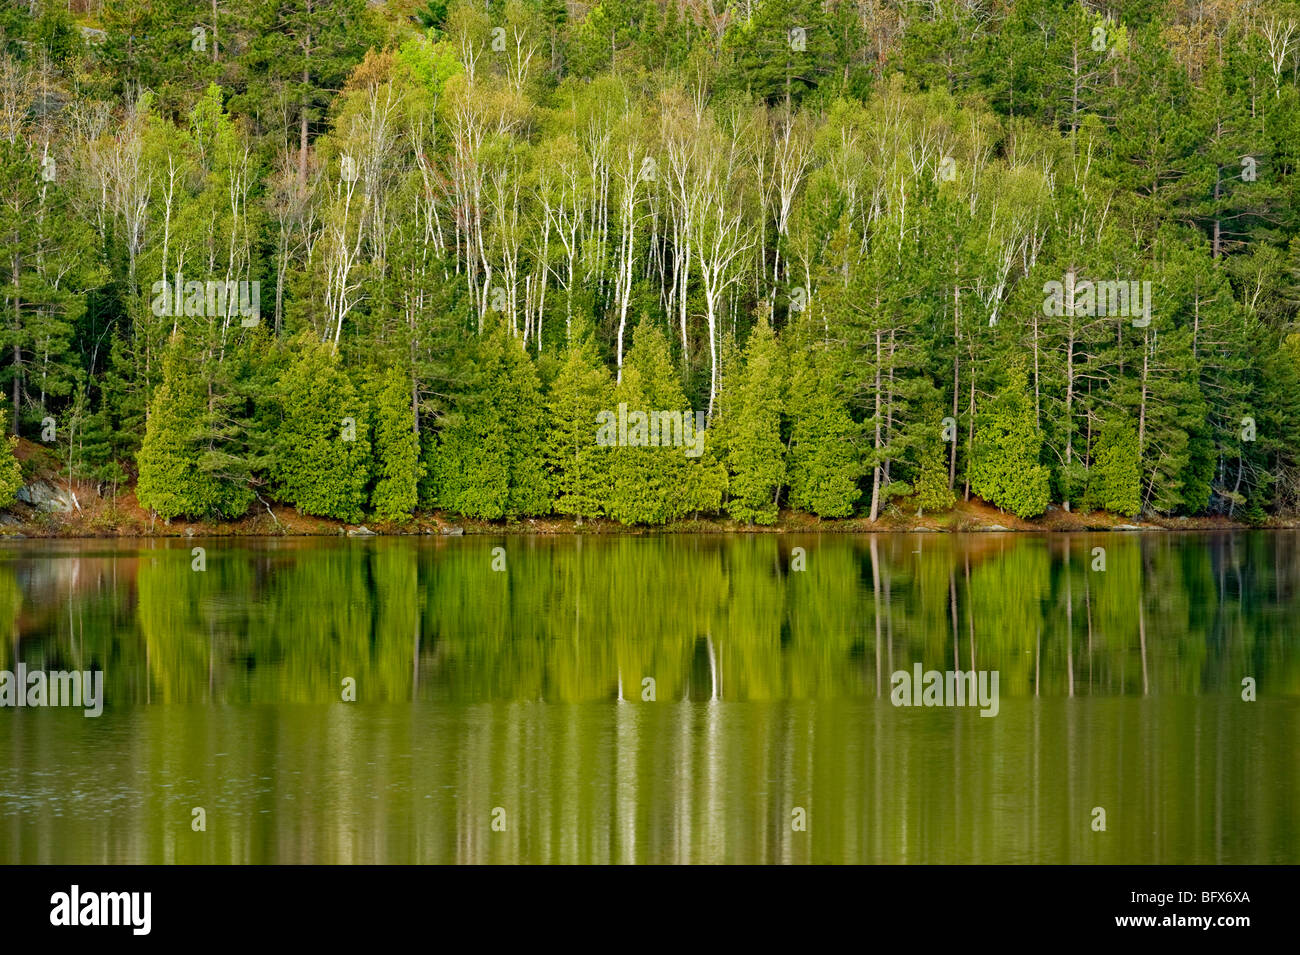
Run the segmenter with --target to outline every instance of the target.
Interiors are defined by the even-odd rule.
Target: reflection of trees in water
[[[1293,703],[1261,702],[1258,711],[1228,696],[1121,698],[1086,707],[1062,697],[1005,704],[997,720],[968,711],[896,710],[883,700],[782,701],[731,706],[706,702],[539,706],[527,701],[448,705],[220,707],[145,707],[130,714],[130,732],[107,733],[81,719],[25,712],[23,733],[0,734],[0,765],[21,768],[19,812],[0,814],[0,862],[32,862],[810,862],[1295,863],[1296,726]],[[190,832],[190,808],[208,806],[208,833]],[[1107,808],[1108,833],[1090,831],[1090,809]],[[795,806],[807,811],[807,831],[790,826]],[[506,810],[506,830],[490,829],[496,807]]]
[[[17,659],[16,653],[20,634],[18,624],[19,614],[22,607],[22,593],[12,572],[8,567],[0,566],[0,632],[4,636],[0,641],[0,668],[9,668],[8,664]]]
[[[656,700],[794,700],[887,695],[890,672],[920,662],[930,669],[998,669],[1003,696],[1128,695],[1235,691],[1249,674],[1271,693],[1300,693],[1300,668],[1287,646],[1286,622],[1295,615],[1300,565],[1284,534],[898,535],[584,537],[300,542],[288,546],[209,542],[206,572],[192,572],[188,547],[146,547],[125,557],[87,559],[74,578],[36,565],[81,558],[13,553],[0,568],[0,624],[21,635],[23,657],[104,666],[111,701],[337,701],[344,676],[356,679],[359,700],[550,701],[640,700],[644,677],[654,678]],[[507,570],[492,572],[490,549],[506,546]],[[795,545],[807,551],[807,571],[790,570]],[[1094,547],[1105,547],[1105,571],[1094,570]],[[12,637],[1,652],[15,659]]]

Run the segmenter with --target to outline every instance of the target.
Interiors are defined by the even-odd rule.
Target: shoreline
[[[583,520],[553,516],[497,521],[472,520],[437,511],[418,513],[408,522],[398,524],[374,521],[355,523],[298,514],[292,507],[274,506],[229,522],[173,520],[169,523],[151,517],[123,495],[111,506],[96,500],[67,511],[46,511],[17,504],[0,515],[0,540],[88,540],[246,537],[250,538],[523,536],[631,536],[769,534],[778,535],[827,533],[834,534],[1133,533],[1199,531],[1300,530],[1300,517],[1275,517],[1259,525],[1218,517],[1126,519],[1104,512],[1068,512],[1056,507],[1032,520],[1019,519],[975,500],[962,502],[950,512],[919,517],[895,510],[873,522],[864,517],[825,519],[794,511],[782,511],[775,525],[748,525],[723,517],[680,521],[660,526],[627,526],[607,519]]]
[[[1258,525],[1220,515],[1130,518],[1103,511],[1070,511],[1054,503],[1033,519],[1021,519],[975,497],[957,500],[951,511],[917,514],[906,497],[887,504],[874,522],[865,516],[823,519],[802,511],[782,508],[774,525],[745,524],[723,515],[682,520],[663,525],[625,525],[607,518],[587,519],[551,515],[491,521],[468,518],[438,509],[416,512],[409,521],[396,523],[367,518],[358,523],[302,514],[293,506],[258,499],[243,517],[228,521],[174,519],[167,523],[137,502],[132,481],[115,488],[88,480],[66,480],[46,448],[21,440],[17,452],[25,477],[16,501],[0,511],[0,540],[84,540],[248,537],[252,538],[410,536],[632,536],[762,534],[872,534],[1067,533],[1277,530],[1300,529],[1300,514],[1275,515]]]

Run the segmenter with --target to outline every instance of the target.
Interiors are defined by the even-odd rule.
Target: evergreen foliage
[[[412,408],[410,378],[399,365],[394,365],[376,380],[373,403],[375,416],[374,467],[376,478],[370,502],[376,515],[387,521],[404,521],[410,518],[418,502],[418,486],[424,472],[420,451],[420,443]]]
[[[104,5],[8,4],[0,18],[0,374],[9,433],[34,439],[47,417],[59,421],[61,467],[110,495],[129,487],[161,517],[231,518],[272,497],[335,518],[403,520],[431,507],[491,521],[552,513],[656,526],[702,513],[767,524],[783,504],[824,517],[942,511],[973,494],[1023,516],[1055,505],[1262,521],[1300,510],[1300,411],[1295,337],[1300,320],[1300,63],[1288,2],[1134,5],[1102,13],[1078,1],[1015,0],[991,7],[758,0],[721,22],[697,5],[620,0],[572,8],[557,0],[423,0],[395,3],[229,0],[197,10],[177,0],[121,0]],[[585,442],[622,402],[631,413],[707,413],[710,427],[689,449]]]
[[[276,391],[280,415],[275,434],[272,473],[276,496],[306,514],[355,522],[362,519],[372,463],[369,407],[343,368],[331,345],[301,335],[294,343],[294,351],[279,380]]]
[[[1098,436],[1093,453],[1093,466],[1089,473],[1086,503],[1121,515],[1136,516],[1141,509],[1140,462],[1136,431],[1125,416],[1116,415],[1104,423]]]
[[[1026,376],[1017,370],[1012,372],[1008,381],[995,396],[977,422],[971,481],[972,490],[987,501],[1022,518],[1042,514],[1048,503],[1048,473],[1039,460],[1043,438],[1034,423],[1032,407],[1026,398]]]

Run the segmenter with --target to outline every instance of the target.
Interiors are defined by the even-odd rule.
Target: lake
[[[0,554],[0,671],[103,671],[102,715],[70,707],[0,707],[0,863],[597,862],[1300,863],[1300,531],[1218,533],[556,536],[3,542]],[[894,673],[934,670],[997,673],[998,706],[894,706]]]

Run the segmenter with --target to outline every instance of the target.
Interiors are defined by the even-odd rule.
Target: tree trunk
[[[870,516],[870,521],[874,523],[878,519],[881,470],[879,459],[881,444],[881,378],[880,374],[881,354],[881,332],[876,330],[876,364],[874,381],[875,391],[874,410],[874,437],[873,446],[875,454],[873,465],[872,494]]]
[[[958,417],[959,405],[960,381],[959,370],[960,365],[959,350],[959,290],[954,275],[954,320],[953,324],[954,330],[953,392],[952,416],[955,423]],[[957,449],[956,426],[954,422],[954,428],[950,451],[949,474],[949,491],[953,490],[955,486],[955,473]]]
[[[12,396],[12,423],[11,434],[19,435],[22,368],[21,329],[21,298],[19,292],[20,272],[17,257],[13,262],[12,277],[14,290],[14,330]]]
[[[975,380],[972,374],[969,389],[968,420],[968,457],[973,454],[973,437],[975,417]],[[970,469],[969,460],[964,483],[964,500],[968,502],[970,498]]]
[[[307,181],[308,118],[309,98],[305,93],[300,105],[299,180],[300,187],[305,188]],[[301,80],[305,88],[310,84],[310,65],[311,37],[309,33],[304,39],[304,63]],[[310,18],[312,11],[312,1],[308,0],[306,12]]]

